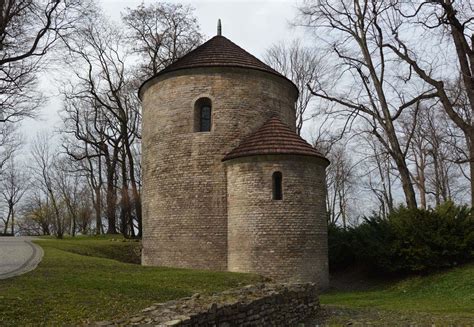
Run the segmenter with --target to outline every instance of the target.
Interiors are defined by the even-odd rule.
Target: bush
[[[433,210],[409,209],[402,207],[396,209],[385,219],[375,216],[365,218],[362,224],[354,228],[343,230],[333,227],[329,229],[329,260],[332,271],[355,264],[361,264],[380,272],[425,272],[458,265],[474,258],[474,222],[470,213],[470,209],[464,206],[457,206],[449,201]]]
[[[340,270],[347,267],[355,264],[355,254],[352,250],[353,238],[353,232],[352,228],[347,229],[343,229],[343,228],[334,224],[329,224],[328,229],[329,262],[329,267],[331,271],[335,271]]]

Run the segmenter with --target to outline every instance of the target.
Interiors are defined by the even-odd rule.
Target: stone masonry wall
[[[289,126],[295,127],[295,113],[294,105],[297,95],[295,87],[285,79],[269,73],[249,69],[216,67],[180,70],[159,76],[149,84],[143,94],[143,138],[142,142],[143,162],[143,241],[142,264],[220,270],[227,270],[227,194],[225,166],[221,161],[224,155],[240,143],[242,139],[254,131],[276,113]],[[194,103],[203,96],[212,100],[212,132],[194,132]]]
[[[316,157],[279,155],[268,155],[239,158],[227,161],[228,195],[228,270],[238,272],[254,272],[277,280],[297,282],[314,282],[321,289],[328,287],[327,230],[325,169],[327,162]],[[279,170],[282,174],[283,200],[272,200],[272,173]]]
[[[95,324],[103,326],[107,325],[124,326],[136,325],[173,326],[218,326],[222,327],[235,326],[295,326],[299,323],[316,316],[319,308],[319,303],[316,286],[312,284],[291,284],[269,285],[260,284],[255,286],[250,285],[241,289],[228,291],[212,296],[201,296],[197,294],[188,298],[153,305],[132,317],[113,322],[102,322]]]

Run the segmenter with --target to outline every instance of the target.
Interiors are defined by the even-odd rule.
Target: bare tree
[[[0,176],[6,163],[8,162],[21,146],[23,141],[21,136],[16,129],[16,125],[9,122],[5,122],[7,123],[0,124]]]
[[[84,216],[80,216],[89,208],[89,203],[85,201],[83,195],[87,183],[85,180],[86,176],[82,170],[75,167],[75,162],[71,161],[69,157],[62,157],[61,159],[56,161],[55,170],[56,171],[55,178],[55,183],[62,200],[66,208],[66,212],[70,219],[70,227],[69,234],[74,237],[79,226],[79,221],[81,221],[81,226],[80,230],[83,231],[88,226],[87,221]],[[81,207],[86,205],[86,208]]]
[[[325,156],[331,161],[331,165],[327,168],[326,175],[327,189],[328,187],[327,197],[326,201],[329,215],[329,223],[335,224],[341,221],[343,228],[347,228],[350,214],[349,209],[349,203],[353,194],[356,175],[354,171],[356,166],[348,155],[347,150],[344,146],[339,145],[332,147],[332,151]]]
[[[129,9],[123,19],[129,29],[127,34],[98,13],[90,17],[90,23],[80,26],[73,41],[67,43],[69,54],[66,61],[74,76],[63,90],[65,101],[62,132],[66,137],[65,148],[70,157],[82,162],[82,168],[87,171],[89,183],[94,191],[94,203],[98,233],[100,226],[102,184],[105,189],[105,213],[108,223],[107,233],[117,233],[117,226],[124,235],[135,236],[141,235],[140,159],[138,150],[141,136],[141,107],[136,93],[137,79],[136,73],[137,68],[128,64],[134,53],[146,56],[144,74],[156,72],[178,58],[201,42],[201,36],[191,8],[179,5],[159,4],[146,7],[142,5],[134,10]],[[133,45],[133,52],[129,51],[131,41]]]
[[[393,211],[395,202],[393,192],[394,186],[394,182],[397,177],[398,176],[393,174],[393,167],[392,158],[380,143],[377,138],[372,135],[368,135],[365,139],[368,149],[369,156],[365,157],[364,164],[366,167],[366,173],[361,176],[363,178],[368,190],[370,190],[377,200],[378,204],[378,214],[383,217],[386,217],[389,213]]]
[[[413,180],[418,190],[421,208],[426,209],[427,207],[427,172],[430,159],[429,156],[429,142],[426,136],[426,115],[430,114],[429,108],[421,108],[419,113],[414,110],[408,113],[401,122],[401,131],[400,133],[402,138],[410,138],[409,149],[407,155],[407,160],[413,163],[414,169],[410,172]],[[413,126],[413,121],[417,122],[415,126]]]
[[[65,137],[64,145],[66,153],[73,159],[82,162],[82,168],[86,173],[94,195],[93,200],[96,213],[96,233],[102,232],[102,187],[105,187],[105,214],[108,224],[107,233],[116,233],[116,218],[117,196],[116,190],[117,169],[119,162],[120,145],[122,138],[115,129],[110,127],[110,121],[106,116],[107,112],[101,107],[95,105],[95,101],[90,101],[89,96],[81,96],[82,91],[77,92],[72,89],[66,93],[66,105],[62,114],[64,124],[61,130]]]
[[[122,16],[122,20],[127,28],[127,39],[133,50],[137,54],[141,56],[143,64],[140,65],[140,79],[147,78],[154,75],[173,62],[195,48],[202,43],[203,38],[196,18],[194,15],[194,9],[188,5],[177,4],[158,2],[147,6],[143,3],[134,9],[128,8]]]
[[[304,121],[308,119],[307,109],[311,102],[311,99],[315,96],[309,90],[307,85],[315,85],[317,81],[322,79],[322,75],[326,73],[322,53],[317,52],[316,48],[307,47],[302,45],[301,40],[295,39],[290,44],[280,43],[276,44],[267,49],[264,58],[265,62],[277,71],[292,81],[297,87],[299,91],[299,96],[296,105],[296,125],[297,133],[300,134]]]
[[[69,156],[61,152],[53,145],[55,140],[51,143],[52,135],[44,132],[38,135],[32,145],[30,173],[33,178],[31,191],[27,193],[27,199],[21,209],[20,226],[20,233],[25,234],[31,233],[36,234],[52,234],[59,238],[67,234],[75,236],[76,232],[88,233],[91,225],[91,202],[86,175],[82,169],[77,169],[76,162],[70,160]]]
[[[449,118],[465,133],[469,152],[466,160],[470,166],[470,176],[474,176],[474,125],[471,118],[474,112],[474,45],[472,41],[474,37],[474,9],[470,1],[434,0],[432,1],[423,1],[415,6],[400,4],[396,6],[398,17],[390,20],[391,39],[382,42],[384,48],[390,49],[395,55],[406,63],[412,71],[428,85],[434,89]],[[450,68],[458,67],[459,73],[454,77],[460,79],[461,85],[451,80],[452,74],[446,75],[440,74],[441,67],[434,67],[424,59],[422,54],[416,51],[416,46],[411,46],[403,37],[403,31],[407,25],[412,27],[421,25],[428,31],[437,31],[446,32],[454,46],[454,51],[444,58],[451,58],[457,64]],[[464,93],[469,111],[467,116],[457,109],[457,103]],[[474,181],[471,177],[471,202],[474,203]]]
[[[132,149],[134,141],[140,136],[141,114],[137,96],[133,86],[133,75],[131,69],[126,66],[127,54],[124,50],[123,36],[119,30],[100,16],[96,16],[95,20],[79,31],[77,39],[69,44],[72,62],[70,62],[74,72],[77,83],[64,92],[66,97],[67,104],[65,120],[68,125],[65,131],[95,150],[95,155],[103,157],[106,170],[106,200],[107,206],[106,213],[108,221],[108,233],[116,233],[116,213],[117,197],[116,192],[117,168],[121,167],[122,182],[121,193],[121,218],[129,227],[129,231],[134,232],[130,204],[134,205],[135,218],[138,223],[139,235],[141,231],[141,201],[135,174],[135,160]],[[85,146],[81,154],[73,150],[67,152],[79,160],[86,159],[92,153],[84,153]],[[88,68],[86,72],[76,68],[76,59]],[[129,199],[129,184],[133,201]],[[86,111],[88,116],[84,116],[84,108],[88,108]]]
[[[0,5],[0,122],[13,122],[18,121],[25,117],[33,117],[42,100],[41,94],[36,90],[37,78],[37,73],[42,67],[44,56],[49,51],[57,44],[59,40],[66,37],[84,12],[83,7],[84,2],[79,0],[47,0],[43,1],[35,0],[20,1],[16,0],[1,0]]]
[[[33,144],[31,152],[33,163],[32,170],[35,176],[36,186],[41,190],[42,194],[38,199],[40,203],[40,208],[43,207],[43,201],[45,202],[44,207],[49,216],[52,216],[51,223],[54,228],[54,232],[57,238],[62,238],[67,231],[67,224],[66,217],[63,213],[63,206],[57,186],[57,172],[56,168],[58,157],[57,152],[53,151],[50,142],[51,136],[46,133],[40,133]]]
[[[21,216],[18,222],[18,233],[21,235],[51,235],[52,225],[52,218],[51,213],[42,196],[42,192],[36,191],[29,192],[27,199],[21,208]]]
[[[332,75],[333,85],[337,85],[337,90],[330,86],[321,85],[316,88],[308,85],[312,93],[323,101],[333,103],[332,113],[346,117],[346,126],[344,132],[348,130],[354,121],[364,122],[358,126],[369,126],[363,131],[375,136],[393,160],[398,170],[407,206],[413,208],[417,206],[416,196],[406,159],[409,143],[402,144],[397,133],[397,120],[410,108],[422,101],[436,96],[436,92],[430,87],[424,88],[410,79],[410,72],[401,70],[393,61],[384,45],[384,24],[381,18],[384,12],[391,7],[391,3],[379,1],[358,1],[350,2],[342,1],[318,1],[317,3],[308,1],[300,9],[302,24],[315,30],[318,35],[324,35],[334,57],[335,64]]]
[[[464,137],[459,129],[449,118],[439,102],[437,101],[431,106],[425,109],[419,120],[419,129],[413,139],[416,144],[418,157],[423,157],[424,166],[425,190],[429,198],[434,196],[434,204],[438,205],[444,202],[454,200],[459,194],[462,197],[456,200],[464,201],[465,179],[462,183],[462,168],[466,163],[459,164],[460,155],[465,158],[466,145]]]
[[[15,236],[15,219],[17,211],[17,206],[23,197],[28,187],[28,178],[26,174],[25,169],[14,157],[10,157],[2,176],[1,193],[7,207],[7,213],[6,218],[2,218],[4,225],[4,234],[8,233],[8,226],[10,225],[11,234]]]
[[[92,154],[89,149],[90,147],[89,142],[84,141],[84,147],[82,159],[79,159],[81,164],[82,169],[85,173],[87,177],[88,184],[92,192],[90,192],[91,196],[91,199],[95,214],[95,234],[98,235],[103,234],[104,232],[102,221],[102,188],[104,183],[103,181],[102,156]],[[78,160],[77,156],[71,155],[71,150],[67,150],[68,154],[76,160]]]
[[[88,189],[84,187],[79,194],[77,199],[79,204],[77,214],[77,227],[79,232],[83,235],[87,235],[91,228],[93,217],[92,210],[90,204],[90,199],[88,195]]]

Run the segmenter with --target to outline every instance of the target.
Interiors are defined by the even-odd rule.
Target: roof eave
[[[242,155],[236,154],[235,155],[229,154],[227,155],[220,161],[225,162],[235,159],[243,158],[247,157],[266,156],[273,156],[273,155],[277,156],[281,155],[292,156],[300,156],[321,159],[326,162],[326,167],[330,165],[330,160],[325,157],[321,155],[315,154],[296,153],[294,152],[270,152],[266,153],[260,153],[240,154]]]
[[[255,67],[250,67],[235,65],[201,65],[203,66],[187,67],[180,67],[175,69],[169,70],[164,69],[146,80],[142,83],[138,89],[138,99],[142,100],[143,91],[145,86],[156,78],[173,72],[184,70],[189,70],[203,68],[237,68],[253,70],[264,72],[283,79],[292,84],[296,92],[296,98],[300,97],[299,96],[299,90],[295,84],[289,79],[283,75],[276,72],[275,73],[264,69],[260,69]]]

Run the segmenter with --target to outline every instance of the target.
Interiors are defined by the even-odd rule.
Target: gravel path
[[[20,275],[35,269],[42,259],[43,255],[43,251],[41,247],[31,242],[33,238],[25,237],[0,237],[0,279],[4,279]]]

